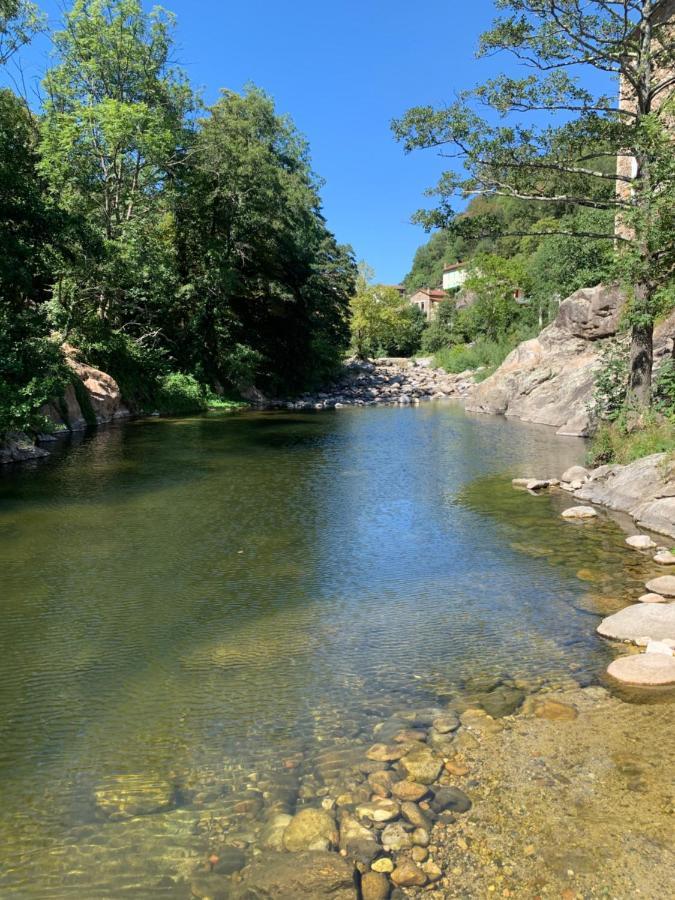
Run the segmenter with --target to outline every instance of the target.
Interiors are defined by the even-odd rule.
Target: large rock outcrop
[[[630,514],[641,527],[675,538],[675,464],[666,453],[658,453],[637,460],[627,465],[605,465],[592,471],[587,482],[574,493],[576,498],[602,505],[614,510]]]
[[[75,431],[83,430],[95,424],[101,425],[129,416],[130,412],[123,402],[120,389],[117,383],[110,375],[80,361],[78,350],[69,345],[64,345],[64,351],[66,362],[73,374],[75,380],[66,387],[63,398],[59,401],[54,401],[44,407],[42,412],[59,428]]]
[[[587,436],[590,429],[588,406],[593,392],[595,377],[599,362],[598,342],[617,333],[623,299],[619,288],[602,286],[580,290],[564,301],[554,322],[533,339],[519,345],[492,376],[472,389],[466,407],[472,411],[501,414],[555,427],[560,434]]]
[[[130,416],[130,411],[123,402],[120,389],[116,381],[109,375],[80,361],[77,350],[69,345],[64,345],[63,349],[66,362],[73,375],[72,381],[67,385],[61,398],[55,399],[43,406],[39,412],[54,424],[55,432],[69,432],[82,431],[91,426],[105,424]],[[40,435],[37,443],[35,438],[22,433],[10,433],[0,437],[0,464],[29,461],[49,456],[49,452],[36,444],[56,439],[50,434]]]

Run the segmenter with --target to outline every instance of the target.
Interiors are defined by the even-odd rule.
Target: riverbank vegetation
[[[301,390],[322,383],[338,368],[349,340],[348,307],[356,273],[350,249],[337,243],[321,216],[320,180],[312,170],[307,142],[262,90],[250,86],[242,95],[226,90],[215,104],[206,108],[173,60],[173,16],[159,8],[146,15],[139,0],[76,0],[53,38],[54,59],[43,81],[44,101],[37,111],[8,89],[0,90],[0,204],[3,210],[0,252],[0,431],[39,427],[41,405],[60,392],[70,377],[59,348],[66,341],[78,348],[82,360],[105,370],[119,382],[125,401],[136,410],[186,411],[254,384],[268,392]],[[0,62],[5,64],[43,23],[34,5],[24,0],[4,0],[0,6]]]
[[[622,384],[621,410],[627,436],[639,430],[659,412],[653,381],[653,333],[658,317],[673,307],[675,176],[672,151],[672,114],[675,53],[671,23],[656,3],[635,4],[593,0],[582,8],[571,0],[549,2],[502,0],[496,5],[502,14],[480,40],[479,55],[507,54],[523,66],[522,76],[502,74],[463,94],[445,108],[415,107],[392,126],[407,151],[432,148],[458,161],[456,169],[446,171],[431,195],[437,198],[435,207],[418,212],[416,219],[428,228],[443,228],[420,253],[408,281],[411,288],[430,276],[437,280],[442,263],[468,254],[474,241],[520,242],[534,308],[547,312],[540,300],[609,278],[623,285],[628,299],[624,320],[629,336],[626,379]],[[456,200],[477,197],[476,209],[458,213]],[[502,203],[522,211],[522,215],[503,215]],[[661,416],[659,429],[669,430],[669,418]],[[616,431],[621,425],[618,419],[608,426]],[[538,219],[532,218],[534,209],[542,210]]]

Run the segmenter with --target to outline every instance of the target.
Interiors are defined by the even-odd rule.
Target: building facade
[[[410,299],[410,303],[418,307],[422,312],[427,320],[431,321],[435,318],[438,306],[448,296],[445,291],[433,289],[420,289]]]

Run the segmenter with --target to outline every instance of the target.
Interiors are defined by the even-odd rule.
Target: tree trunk
[[[653,341],[653,323],[634,324],[631,331],[630,360],[630,375],[628,393],[628,405],[637,416],[647,410],[651,403],[652,385]]]

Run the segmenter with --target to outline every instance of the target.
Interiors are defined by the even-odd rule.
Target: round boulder
[[[675,684],[675,658],[660,653],[647,653],[638,655],[623,657],[618,659],[611,663],[607,670],[608,674],[622,683],[640,686],[659,686]]]
[[[362,900],[387,900],[390,895],[390,887],[388,878],[384,874],[373,871],[364,873],[361,878],[361,894]]]
[[[668,550],[662,550],[655,554],[653,558],[657,564],[666,566],[675,565],[675,554]]]
[[[599,634],[608,638],[636,643],[644,643],[645,639],[661,640],[675,639],[675,604],[664,604],[640,603],[625,608],[603,620],[597,628]],[[651,587],[664,579],[656,579],[647,586]]]
[[[667,602],[666,598],[659,594],[653,593],[647,593],[638,597],[638,602],[645,603],[663,603]]]
[[[675,576],[669,575],[665,575],[652,579],[645,584],[647,591],[656,593],[668,598],[675,598]]]
[[[400,763],[410,780],[423,785],[430,785],[438,778],[442,770],[442,761],[438,759],[430,748],[422,747],[411,752],[401,759]]]
[[[321,851],[330,850],[338,846],[338,833],[334,819],[328,812],[322,809],[305,808],[298,811],[285,830],[283,837],[283,845],[288,852],[298,852],[306,850]]]
[[[638,550],[646,550],[655,549],[657,544],[645,535],[634,535],[626,538],[626,544],[631,547]]]
[[[562,518],[577,520],[590,519],[598,516],[598,512],[593,507],[587,506],[576,506],[566,509],[562,514]]]
[[[583,482],[588,478],[589,474],[588,470],[581,466],[572,466],[565,471],[561,477],[561,481],[569,483],[579,481]]]

